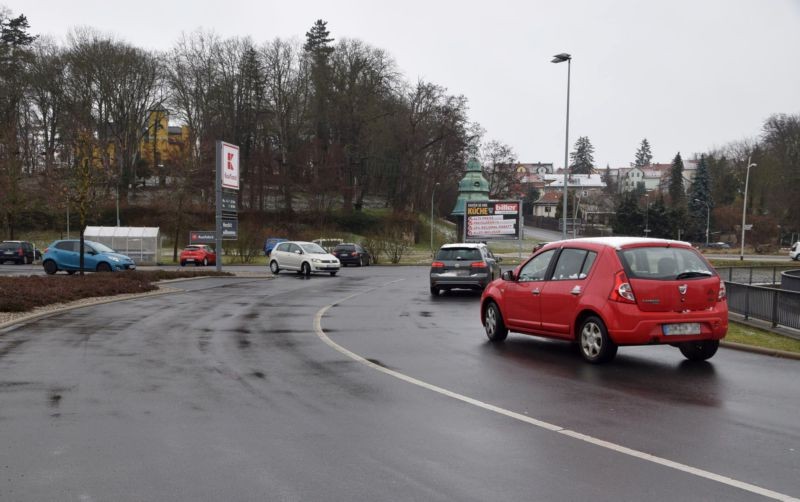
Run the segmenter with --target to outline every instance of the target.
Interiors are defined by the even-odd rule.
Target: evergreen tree
[[[650,205],[648,213],[648,226],[651,231],[648,236],[656,238],[670,238],[674,235],[673,224],[668,210],[665,204],[663,196],[659,195],[654,202]]]
[[[320,143],[323,151],[327,150],[330,137],[330,121],[329,117],[331,80],[330,57],[335,49],[329,44],[335,40],[331,38],[326,26],[328,22],[318,19],[306,34],[306,41],[302,49],[311,57],[311,82],[314,93],[312,113],[312,118],[316,136]]]
[[[328,22],[318,19],[314,24],[310,30],[306,34],[306,41],[303,47],[306,52],[311,54],[315,57],[323,57],[327,58],[334,50],[329,44],[335,40],[329,37],[330,34],[326,26]]]
[[[673,160],[670,173],[669,187],[668,189],[670,198],[671,208],[682,207],[685,201],[685,196],[683,180],[684,165],[679,151]]]
[[[615,235],[626,236],[637,236],[642,235],[642,230],[645,224],[645,216],[644,212],[639,206],[638,199],[635,194],[629,192],[624,194],[616,208],[616,215],[612,224],[612,227]]]
[[[593,157],[594,149],[588,137],[584,136],[578,138],[575,144],[575,150],[570,154],[572,174],[591,174],[594,168],[594,159]]]
[[[635,160],[635,167],[642,167],[650,165],[652,160],[652,155],[650,145],[647,139],[645,137],[642,141],[640,146],[636,153]]]
[[[698,164],[697,170],[688,194],[689,238],[699,241],[705,239],[705,234],[707,219],[709,216],[708,212],[712,210],[714,206],[711,194],[711,183],[710,176],[705,156],[702,154]]]
[[[605,184],[603,191],[608,195],[613,196],[617,194],[617,185],[616,181],[612,176],[610,171],[610,167],[607,163],[606,169],[602,179]]]

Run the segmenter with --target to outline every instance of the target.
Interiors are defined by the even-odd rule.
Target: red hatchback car
[[[216,264],[216,255],[213,249],[206,245],[189,245],[181,251],[179,259],[181,266],[185,266],[188,264],[193,264],[197,266],[201,265],[206,266]]]
[[[706,360],[714,355],[728,328],[728,312],[725,284],[704,257],[687,243],[677,241],[627,237],[610,237],[568,240],[549,243],[512,271],[507,271],[485,289],[481,301],[481,321],[491,342],[502,342],[510,331],[577,342],[581,355],[589,363],[601,363],[613,359],[620,345],[669,344],[677,347],[688,360]]]

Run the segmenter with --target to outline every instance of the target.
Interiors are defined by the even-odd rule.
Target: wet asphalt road
[[[500,348],[486,343],[477,315],[478,295],[466,293],[430,298],[424,267],[345,268],[338,277],[281,275],[274,279],[212,278],[171,283],[183,292],[78,309],[0,331],[0,500],[277,500],[281,501],[334,500],[762,500],[800,496],[800,363],[721,348],[709,363],[688,364],[674,347],[621,348],[613,364],[599,367],[584,364],[567,344],[512,334]]]

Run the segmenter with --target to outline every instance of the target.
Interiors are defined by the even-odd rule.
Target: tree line
[[[211,32],[198,31],[183,35],[171,48],[158,52],[148,51],[92,29],[74,29],[63,43],[31,35],[27,19],[0,7],[0,216],[7,238],[14,238],[19,225],[47,227],[47,220],[70,209],[80,216],[80,228],[100,209],[138,199],[142,181],[156,179],[169,195],[146,203],[169,207],[170,227],[181,228],[184,213],[213,206],[215,140],[224,140],[241,146],[239,207],[245,211],[313,212],[323,214],[339,207],[345,213],[358,212],[371,197],[399,215],[428,211],[435,190],[438,214],[449,213],[467,157],[478,156],[490,182],[490,198],[518,196],[517,155],[509,145],[485,138],[485,130],[468,118],[468,100],[430,81],[408,81],[387,52],[356,39],[333,39],[324,20],[315,21],[302,40],[277,38],[258,43],[247,37],[222,38]],[[750,174],[747,210],[755,243],[799,232],[800,116],[781,114],[765,120],[762,136],[698,154],[698,175],[686,194],[680,153],[673,160],[670,188],[663,194],[619,193],[607,177],[607,190],[617,209],[616,232],[639,236],[646,225],[654,236],[702,240],[707,215],[715,232],[734,233],[740,223],[748,157],[756,165]],[[148,119],[159,110],[168,110],[175,123],[185,124],[188,137],[172,148],[167,159],[142,151],[141,142],[157,138],[161,121]],[[594,164],[594,148],[586,135],[579,138],[569,160],[574,173],[602,172]],[[653,159],[646,138],[635,155],[634,165],[647,166]],[[531,203],[539,194],[534,190],[524,196]]]
[[[328,211],[335,206],[345,212],[361,210],[367,197],[375,197],[396,213],[412,213],[428,209],[435,185],[441,185],[436,193],[452,203],[467,157],[479,153],[483,131],[468,119],[467,99],[425,79],[409,83],[388,53],[357,39],[332,39],[324,20],[317,20],[301,40],[277,38],[258,44],[248,37],[224,39],[204,30],[183,35],[173,47],[163,52],[150,52],[91,29],[72,30],[64,44],[31,36],[26,17],[0,9],[0,208],[7,236],[13,237],[20,215],[34,212],[63,211],[69,206],[85,220],[96,207],[112,205],[117,197],[124,203],[139,196],[141,180],[155,178],[170,191],[169,204],[178,211],[205,205],[213,208],[215,141],[222,140],[239,145],[241,186],[238,203],[243,211]],[[159,120],[148,120],[153,111],[168,110],[172,119],[187,126],[188,138],[171,149],[171,158],[143,154],[139,145],[158,136]]]

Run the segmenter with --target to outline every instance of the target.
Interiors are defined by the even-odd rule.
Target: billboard
[[[522,201],[466,201],[464,230],[466,242],[477,241],[504,240],[518,240],[522,238]]]
[[[220,170],[221,176],[221,187],[237,190],[239,189],[239,146],[223,142],[220,142],[221,148],[221,161],[222,165]]]

